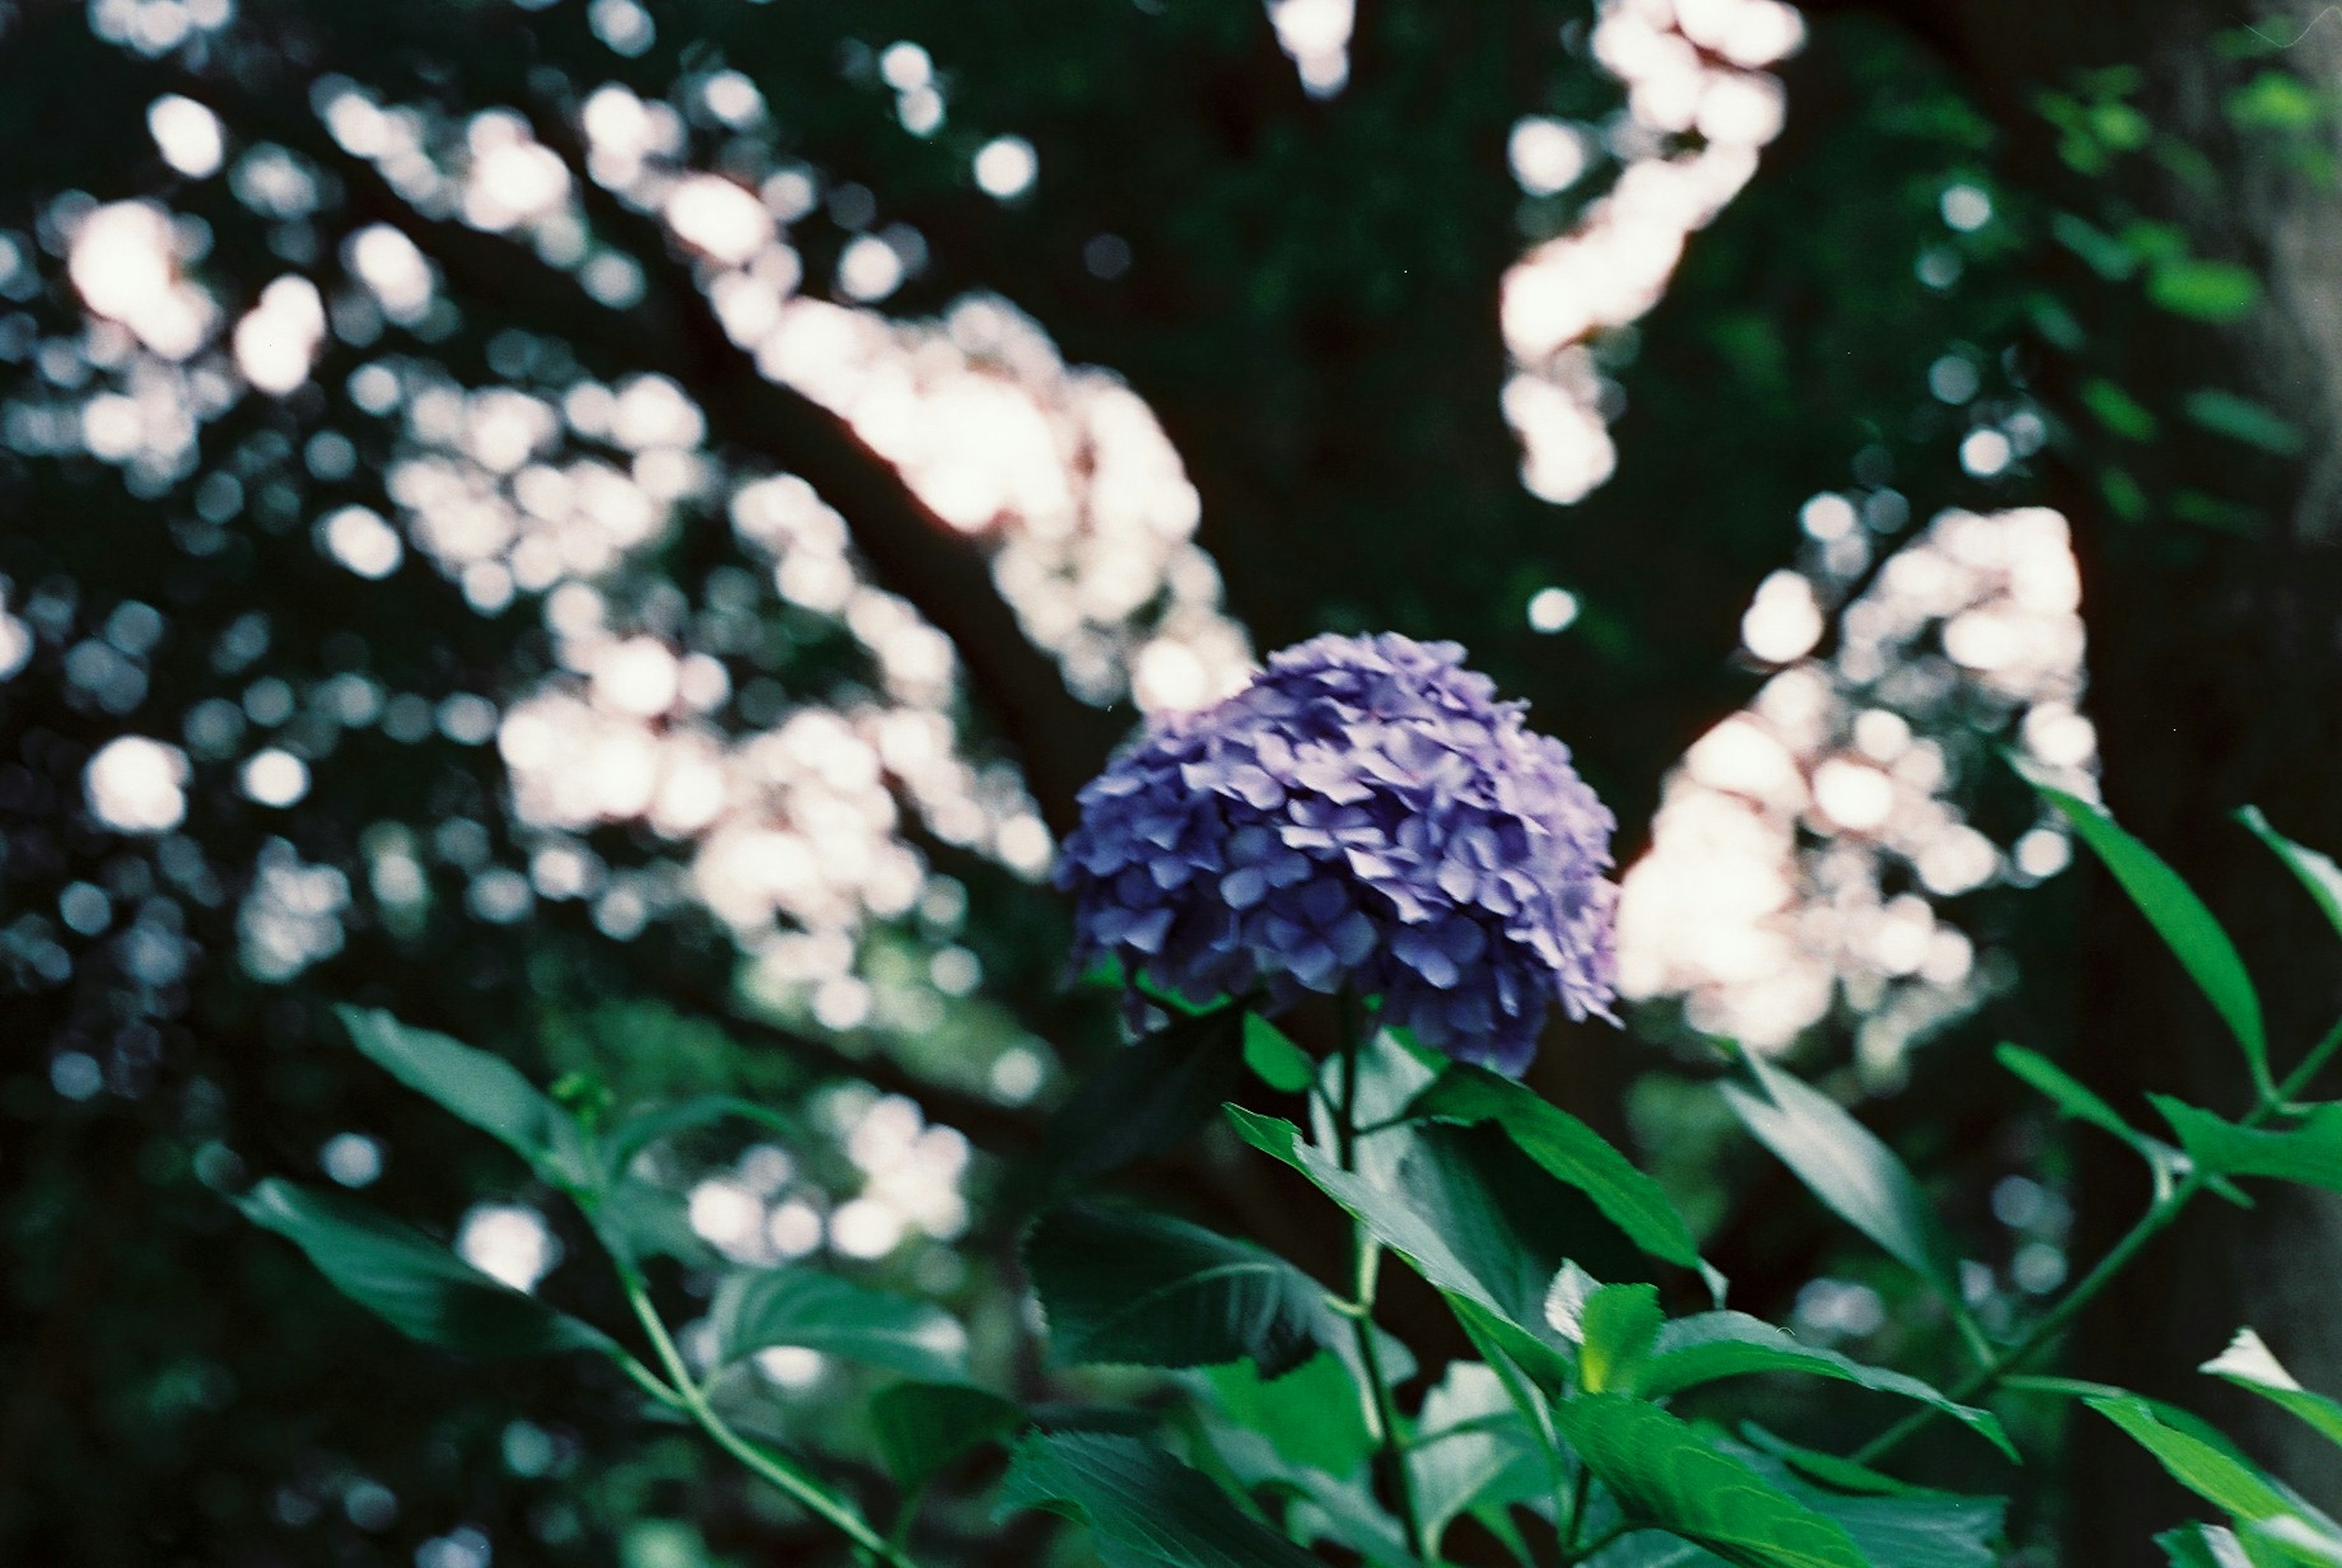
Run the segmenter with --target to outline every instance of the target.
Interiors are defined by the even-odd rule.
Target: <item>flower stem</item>
[[[896,1542],[881,1537],[852,1507],[792,1462],[756,1445],[732,1429],[713,1408],[697,1381],[694,1379],[639,1277],[628,1269],[625,1282],[628,1298],[673,1386],[658,1385],[659,1397],[686,1413],[718,1446],[747,1468],[848,1537],[862,1561],[884,1563],[890,1568],[916,1568]]]
[[[2198,1165],[2156,1200],[2082,1281],[2073,1287],[2014,1344],[1947,1391],[1952,1401],[1963,1403],[1999,1386],[2049,1345],[2145,1247],[2171,1224],[2208,1181],[2211,1174]],[[2282,1084],[2259,1088],[2257,1102],[2239,1124],[2253,1128],[2275,1114],[2294,1110],[2294,1100],[2342,1048],[2342,1019],[2338,1019]],[[1873,1464],[1927,1425],[1939,1412],[1924,1407],[1882,1433],[1851,1456],[1858,1463]]]
[[[1352,1220],[1354,1270],[1352,1297],[1357,1310],[1352,1317],[1359,1363],[1366,1380],[1369,1411],[1410,1552],[1426,1564],[1433,1561],[1431,1546],[1418,1510],[1409,1464],[1399,1430],[1396,1405],[1382,1361],[1373,1318],[1382,1248],[1362,1221]],[[1346,994],[1343,999],[1344,1026],[1341,1104],[1334,1119],[1338,1159],[1344,1171],[1356,1172],[1358,1133],[1356,1101],[1365,1039],[1356,999]]]

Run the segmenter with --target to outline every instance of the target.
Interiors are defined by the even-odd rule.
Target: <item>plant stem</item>
[[[1962,1403],[1997,1387],[2049,1344],[2146,1246],[2169,1226],[2208,1181],[2211,1174],[2197,1164],[2167,1193],[2158,1198],[2083,1279],[2038,1320],[2016,1344],[1948,1390],[1951,1400]],[[2338,1019],[2282,1084],[2260,1089],[2257,1103],[2241,1120],[2241,1126],[2255,1127],[2277,1113],[2292,1109],[2294,1100],[2342,1048],[2342,1019]],[[1872,1464],[1926,1426],[1940,1413],[1924,1407],[1881,1433],[1851,1456],[1858,1463]]]
[[[627,1269],[625,1283],[627,1295],[672,1384],[673,1403],[677,1403],[724,1451],[810,1512],[838,1529],[854,1543],[858,1555],[898,1568],[916,1568],[898,1544],[881,1536],[848,1504],[783,1456],[766,1452],[736,1433],[716,1413],[686,1364],[638,1276]]]
[[[1370,1410],[1410,1552],[1426,1563],[1433,1562],[1430,1543],[1418,1510],[1408,1461],[1399,1432],[1396,1406],[1381,1358],[1373,1316],[1382,1249],[1362,1221],[1352,1220],[1354,1270],[1352,1298],[1358,1311],[1352,1318],[1360,1365],[1366,1380]],[[1356,1171],[1358,1132],[1356,1104],[1364,1041],[1356,1000],[1345,993],[1342,1098],[1335,1122],[1338,1159],[1344,1171]]]
[[[1590,1490],[1591,1474],[1581,1457],[1577,1463],[1564,1523],[1558,1533],[1563,1560],[1566,1563],[1576,1563],[1582,1557],[1577,1549],[1577,1538],[1584,1524]]]

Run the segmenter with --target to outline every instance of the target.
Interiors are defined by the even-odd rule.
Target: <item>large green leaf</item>
[[[1025,1413],[1016,1403],[989,1392],[959,1383],[904,1382],[881,1389],[870,1402],[870,1420],[889,1474],[904,1488],[916,1488],[960,1455],[1011,1434],[1025,1423]]]
[[[2271,1177],[2342,1192],[2342,1104],[2328,1103],[2316,1106],[2294,1126],[2279,1130],[2244,1127],[2167,1096],[2150,1095],[2150,1100],[2174,1128],[2182,1146],[2206,1171],[2217,1174]]]
[[[2037,784],[2037,791],[2064,814],[2177,956],[2240,1043],[2258,1086],[2269,1084],[2266,1030],[2259,1000],[2241,959],[2226,932],[2187,883],[2142,842],[2118,826],[2104,810],[2061,791]]]
[[[2084,1403],[2108,1418],[2147,1450],[2175,1480],[2223,1510],[2240,1523],[2281,1523],[2306,1531],[2323,1546],[2342,1553],[2342,1529],[2234,1448],[2169,1422],[2166,1412],[2136,1396],[2087,1398]]]
[[[356,1048],[403,1083],[512,1148],[551,1182],[577,1191],[593,1186],[597,1174],[578,1124],[505,1059],[435,1033],[405,1025],[385,1011],[343,1006],[338,1014]]]
[[[2200,1370],[2252,1391],[2297,1415],[2331,1441],[2342,1445],[2342,1402],[2306,1390],[2282,1364],[2255,1330],[2241,1328],[2220,1355],[2202,1366]]]
[[[1245,1513],[1202,1473],[1136,1438],[1096,1433],[1036,1433],[1015,1445],[1008,1473],[999,1491],[996,1519],[1038,1507],[1088,1523],[1098,1555],[1111,1568],[1317,1568],[1315,1558]]]
[[[1494,1121],[1526,1154],[1553,1176],[1585,1193],[1610,1221],[1646,1253],[1687,1269],[1702,1266],[1696,1243],[1662,1187],[1587,1125],[1517,1084],[1476,1064],[1457,1063],[1450,1067],[1406,1109],[1410,1116],[1466,1124]]]
[[[2238,814],[2238,819],[2266,844],[2295,874],[2337,934],[2342,934],[2342,867],[2327,855],[2294,842],[2277,832],[2257,807],[2245,807]]]
[[[1997,1419],[1988,1412],[1960,1404],[1921,1380],[1884,1368],[1864,1364],[1828,1349],[1803,1343],[1784,1330],[1741,1313],[1716,1312],[1669,1322],[1659,1329],[1647,1354],[1632,1369],[1628,1391],[1656,1399],[1717,1380],[1753,1373],[1788,1373],[1829,1378],[1922,1403],[1955,1419],[1994,1443],[2015,1463],[2022,1461]]]
[[[876,1365],[928,1381],[960,1381],[966,1374],[966,1334],[957,1321],[932,1303],[877,1291],[815,1269],[786,1267],[734,1272],[719,1285],[712,1310],[719,1364],[729,1364],[766,1348],[794,1346]]]
[[[1320,1285],[1295,1267],[1264,1250],[1171,1217],[1138,1210],[1077,1204],[1050,1210],[1027,1233],[1025,1262],[1049,1319],[1051,1360],[1057,1365],[1105,1363],[1178,1368],[1249,1359],[1271,1378],[1290,1371],[1346,1336]]]
[[[337,1289],[420,1342],[480,1355],[505,1356],[584,1350],[616,1355],[619,1348],[602,1332],[484,1273],[435,1240],[345,1195],[267,1178],[255,1184],[237,1203],[248,1219],[293,1241]]]
[[[1688,1423],[1647,1402],[1616,1394],[1592,1394],[1566,1402],[1556,1408],[1555,1421],[1589,1470],[1616,1500],[1628,1519],[1696,1543],[1736,1568],[1870,1568],[1842,1525],[1802,1503],[1739,1459],[1720,1452]]]
[[[1996,1568],[2002,1559],[2005,1501],[1917,1487],[1862,1468],[1837,1457],[1803,1449],[1749,1426],[1747,1445],[1718,1437],[1715,1445],[1805,1505],[1842,1525],[1865,1560],[1882,1568]],[[1589,1560],[1587,1568],[1713,1568],[1720,1559],[1703,1550],[1649,1531],[1631,1535]]]
[[[1767,1145],[1825,1204],[1899,1261],[1931,1282],[1951,1303],[1962,1301],[1956,1254],[1917,1179],[1886,1144],[1832,1099],[1765,1061],[1760,1054],[1748,1052],[1745,1058],[1764,1094],[1756,1095],[1731,1084],[1723,1086],[1726,1103],[1751,1134]]]
[[[1250,1360],[1239,1360],[1206,1368],[1201,1374],[1219,1414],[1228,1423],[1261,1437],[1286,1464],[1316,1470],[1339,1480],[1357,1474],[1375,1443],[1366,1423],[1360,1391],[1342,1356],[1321,1353],[1296,1370],[1269,1381]]]
[[[1568,1377],[1568,1361],[1541,1327],[1543,1282],[1533,1287],[1534,1303],[1522,1305],[1519,1290],[1538,1267],[1550,1273],[1559,1264],[1536,1261],[1546,1248],[1525,1245],[1507,1223],[1507,1205],[1534,1204],[1536,1191],[1491,1192],[1481,1176],[1460,1162],[1444,1170],[1437,1144],[1425,1144],[1425,1134],[1461,1134],[1461,1129],[1427,1129],[1416,1135],[1401,1168],[1425,1176],[1424,1184],[1379,1187],[1356,1173],[1346,1171],[1325,1151],[1303,1143],[1293,1124],[1231,1106],[1227,1114],[1245,1141],[1298,1171],[1446,1296],[1470,1325],[1486,1331],[1534,1377],[1550,1388],[1559,1388]],[[1539,1182],[1546,1179],[1523,1158],[1522,1164]],[[1418,1160],[1426,1146],[1434,1153]]]
[[[1243,1011],[1231,1005],[1182,1017],[1111,1054],[1053,1115],[1042,1156],[1054,1181],[1065,1187],[1169,1149],[1194,1134],[1240,1086],[1245,1071]]]

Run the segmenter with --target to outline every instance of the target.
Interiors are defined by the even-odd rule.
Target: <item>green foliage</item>
[[[1705,1441],[1690,1424],[1649,1403],[1610,1393],[1574,1399],[1556,1408],[1554,1419],[1588,1469],[1617,1500],[1627,1519],[1696,1543],[1736,1568],[1869,1568],[1843,1526],[1801,1503],[1738,1461]]]
[[[534,1355],[581,1350],[614,1354],[617,1348],[604,1333],[472,1267],[442,1243],[340,1193],[312,1190],[270,1177],[256,1184],[238,1203],[252,1223],[292,1240],[338,1290],[418,1341],[447,1349],[489,1356]]]
[[[2170,1122],[2183,1148],[2203,1169],[2217,1174],[2271,1177],[2342,1192],[2342,1104],[2325,1104],[2309,1108],[2294,1125],[2276,1130],[2239,1125],[2170,1097],[2150,1096],[2159,1112]]]
[[[1245,1031],[1242,1010],[1233,1005],[1173,1019],[1167,1025],[1112,1054],[1068,1099],[1052,1121],[1045,1159],[1054,1184],[1063,1189],[1173,1147],[1195,1133],[1239,1086],[1245,1071]]]
[[[2248,1327],[2239,1330],[2226,1351],[2199,1369],[2260,1395],[2304,1420],[2329,1441],[2342,1445],[2342,1402],[2304,1389],[2279,1362],[2256,1331]]]
[[[1663,1189],[1581,1121],[1516,1084],[1474,1064],[1453,1064],[1407,1106],[1411,1118],[1471,1124],[1492,1122],[1502,1127],[1506,1136],[1550,1175],[1585,1193],[1610,1221],[1649,1254],[1688,1269],[1704,1267],[1692,1236]]]
[[[1338,1343],[1339,1326],[1317,1283],[1276,1255],[1174,1218],[1131,1209],[1068,1204],[1045,1213],[1025,1238],[1024,1259],[1048,1318],[1051,1359],[1059,1366],[1102,1363],[1180,1368],[1249,1360],[1269,1379],[1287,1373]]]
[[[1893,1152],[1834,1101],[1750,1053],[1743,1054],[1761,1094],[1727,1084],[1722,1089],[1727,1104],[1750,1133],[1769,1148],[1824,1203],[1901,1263],[1931,1283],[1949,1303],[1961,1302],[1956,1254],[1918,1182]]]
[[[970,1452],[1009,1436],[1026,1423],[1024,1411],[1011,1401],[966,1383],[904,1382],[879,1390],[871,1399],[870,1416],[877,1445],[889,1474],[906,1489],[922,1486],[950,1463]]]
[[[807,1267],[736,1271],[726,1277],[712,1307],[718,1364],[730,1364],[770,1347],[795,1346],[865,1363],[921,1379],[949,1382],[966,1376],[966,1335],[946,1313],[929,1303],[870,1289]]]
[[[1133,1438],[1091,1433],[1038,1433],[1018,1442],[996,1508],[999,1517],[1036,1507],[1061,1513],[1089,1525],[1095,1546],[1109,1568],[1302,1568],[1315,1560],[1241,1510],[1201,1472]]]
[[[2329,856],[2294,842],[2277,832],[2258,809],[2247,806],[2238,814],[2240,821],[2278,856],[2302,884],[2337,934],[2342,934],[2342,869]]]
[[[520,1155],[549,1181],[574,1191],[595,1186],[599,1172],[586,1150],[586,1136],[576,1121],[502,1058],[461,1044],[444,1035],[407,1026],[385,1012],[345,1007],[339,1013],[354,1044],[371,1060],[460,1119],[490,1134]]]
[[[1269,1020],[1248,1010],[1244,1016],[1243,1054],[1246,1064],[1256,1076],[1274,1089],[1291,1094],[1304,1093],[1316,1078],[1316,1065],[1304,1051]]]
[[[2269,1084],[2267,1035],[2258,995],[2231,940],[2199,898],[2182,878],[2140,841],[2116,824],[2105,811],[2062,791],[2038,784],[2035,787],[2070,824],[2159,934],[2217,1010],[2244,1050],[2257,1087]]]

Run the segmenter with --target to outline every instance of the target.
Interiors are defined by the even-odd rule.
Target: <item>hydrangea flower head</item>
[[[1196,1002],[1263,991],[1276,1006],[1306,991],[1381,996],[1383,1020],[1451,1054],[1516,1074],[1527,1064],[1552,1001],[1574,1017],[1612,1014],[1616,886],[1606,879],[1614,819],[1572,768],[1566,746],[1524,727],[1522,704],[1496,702],[1491,681],[1465,668],[1460,646],[1385,636],[1321,636],[1277,654],[1249,686],[1209,709],[1159,718],[1082,792],[1082,823],[1066,842],[1056,881],[1077,896],[1077,962],[1116,957],[1126,973]]]

